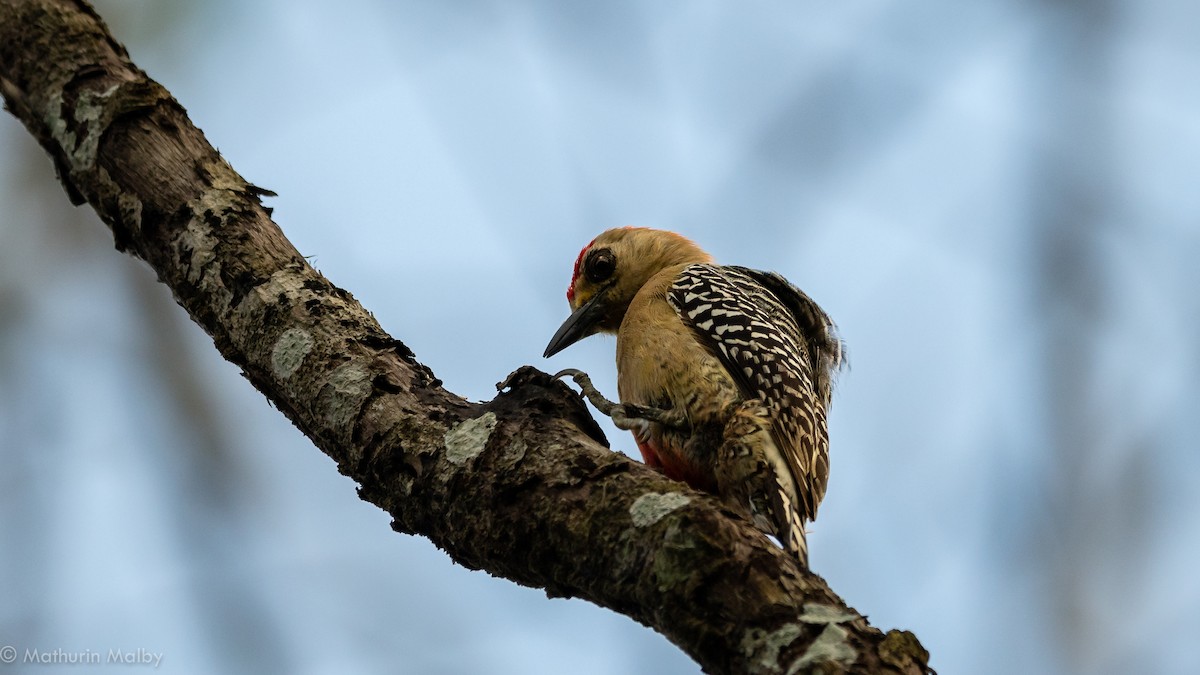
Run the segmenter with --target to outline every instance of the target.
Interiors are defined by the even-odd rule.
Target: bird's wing
[[[758,282],[780,301],[796,322],[801,334],[804,338],[813,369],[813,388],[828,407],[831,396],[834,375],[847,364],[847,351],[834,322],[810,297],[778,273],[761,271],[737,266],[727,266],[728,270],[744,275]]]
[[[813,351],[828,348],[820,341],[815,348],[805,329],[826,315],[810,299],[780,276],[736,267],[693,263],[682,270],[669,291],[667,298],[681,318],[728,369],[745,397],[762,399],[770,414],[772,437],[785,459],[800,492],[803,514],[808,521],[814,518],[828,479],[828,440],[825,415],[828,395],[823,395],[821,377],[829,377],[828,372],[820,373]],[[840,360],[840,351],[833,358]]]

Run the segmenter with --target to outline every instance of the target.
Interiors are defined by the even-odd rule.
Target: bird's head
[[[581,250],[575,262],[567,295],[572,312],[548,344],[544,356],[549,357],[576,342],[598,332],[615,333],[619,327],[626,311],[637,292],[659,272],[682,264],[711,261],[711,257],[685,237],[672,232],[647,228],[623,227],[605,231]]]

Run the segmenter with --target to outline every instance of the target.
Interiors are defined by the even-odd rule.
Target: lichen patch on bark
[[[334,370],[327,379],[318,396],[328,428],[351,430],[366,399],[371,393],[371,374],[367,369],[357,363],[349,363]]]
[[[782,670],[778,661],[780,652],[802,635],[803,631],[799,625],[789,623],[770,633],[761,629],[753,628],[747,631],[741,640],[741,648],[747,660],[748,672],[753,673],[778,673]]]
[[[635,500],[629,510],[633,523],[637,527],[645,527],[655,524],[667,515],[689,503],[691,498],[679,492],[660,493],[650,492],[642,495]]]
[[[57,110],[57,114],[46,120],[52,135],[64,150],[73,171],[84,171],[90,169],[95,163],[103,130],[99,128],[103,117],[108,98],[119,89],[119,85],[115,84],[101,92],[87,91],[82,92],[75,104],[73,116],[80,132],[71,131],[65,117],[66,113],[63,95],[61,91],[52,99],[51,110]]]
[[[284,332],[276,342],[272,350],[271,361],[275,376],[281,380],[285,380],[295,373],[313,347],[313,337],[307,330],[300,328],[291,328]]]
[[[839,607],[814,603],[806,603],[803,607],[803,611],[799,618],[802,622],[821,624],[845,623],[860,618],[858,614],[846,612]]]
[[[447,431],[444,438],[446,447],[446,459],[453,464],[461,465],[476,457],[484,450],[497,422],[497,417],[494,413],[489,411],[479,417],[466,420]]]
[[[835,662],[846,664],[853,664],[857,658],[857,652],[850,644],[847,638],[849,634],[846,629],[834,624],[828,624],[799,659],[788,669],[789,675],[813,664]]]

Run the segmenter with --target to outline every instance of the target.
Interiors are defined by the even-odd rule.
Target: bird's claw
[[[675,410],[650,407],[629,403],[616,403],[606,398],[596,389],[587,373],[573,368],[567,368],[555,374],[552,379],[559,379],[568,375],[581,389],[581,393],[597,410],[611,419],[618,429],[630,430],[647,422],[654,422],[670,427],[686,429],[688,424],[682,414]]]
[[[582,395],[599,411],[609,417],[613,417],[614,412],[623,406],[604,397],[594,386],[588,374],[580,370],[572,368],[567,368],[555,374],[552,379],[559,379],[569,375],[575,383],[580,386]]]

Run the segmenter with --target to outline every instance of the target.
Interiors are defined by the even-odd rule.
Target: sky
[[[679,230],[723,262],[781,272],[818,301],[837,322],[850,350],[830,414],[832,479],[809,540],[812,568],[877,627],[912,629],[941,673],[1200,673],[1200,580],[1194,572],[1200,553],[1200,295],[1200,193],[1193,180],[1200,174],[1200,7],[1181,2],[658,2],[210,2],[106,0],[95,5],[137,64],[170,90],[244,178],[279,194],[268,201],[282,230],[325,276],[351,293],[460,396],[485,401],[517,366],[580,367],[615,396],[614,341],[595,336],[545,361],[540,353],[568,310],[564,295],[577,251],[601,230],[629,224]],[[699,668],[661,636],[613,612],[463,569],[425,540],[391,532],[387,515],[357,498],[353,484],[219,356],[145,264],[115,252],[110,233],[89,209],[70,207],[48,160],[14,117],[0,115],[0,645],[16,648],[15,672],[78,672],[78,667],[28,663],[29,652],[153,658],[163,672],[694,674]],[[602,421],[615,450],[636,453],[631,438]]]

